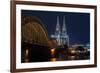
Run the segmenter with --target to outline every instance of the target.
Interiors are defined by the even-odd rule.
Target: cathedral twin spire
[[[62,45],[66,44],[66,41],[68,46],[69,44],[69,38],[67,34],[66,26],[65,21],[65,15],[63,18],[63,22],[62,29],[61,29],[59,21],[59,16],[57,16],[57,23],[55,33],[55,35],[51,35],[51,37],[56,39],[58,45]]]
[[[61,33],[67,33],[66,28],[65,19],[65,15],[63,18],[63,23],[62,30],[59,23],[59,16],[57,16],[57,22],[55,34],[56,32]]]

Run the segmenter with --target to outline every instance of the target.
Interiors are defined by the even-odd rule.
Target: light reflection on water
[[[28,61],[29,63],[29,59],[25,59],[26,64]]]
[[[57,58],[51,58],[50,61],[53,62],[57,61]]]
[[[50,58],[51,63],[52,62],[59,61],[71,60],[76,60],[78,58],[75,56],[68,56],[68,59],[62,58]]]
[[[56,57],[56,50],[57,49],[53,48],[49,51],[51,52],[51,57],[47,59],[50,59],[48,60],[52,62],[59,61],[73,60],[80,60],[89,59],[89,55],[85,55],[87,56],[83,55],[81,57],[81,53],[79,56],[76,52],[77,51],[72,50],[70,51],[71,55],[69,54],[67,54],[67,55],[62,52],[58,54],[57,55]],[[30,62],[30,60],[28,56],[29,56],[29,50],[27,48],[25,51],[25,57],[24,62],[27,62],[25,63]],[[44,61],[46,61],[45,59]],[[84,53],[83,52],[83,54],[84,54]]]

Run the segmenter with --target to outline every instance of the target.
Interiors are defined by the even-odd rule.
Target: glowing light
[[[51,51],[52,56],[55,52],[55,48],[51,49]]]
[[[77,52],[75,50],[71,50],[71,54],[75,54]]]
[[[29,62],[29,59],[25,59],[25,62]]]
[[[55,58],[51,58],[50,61],[54,62],[58,59]]]
[[[75,58],[75,56],[71,56],[71,60],[74,60]]]
[[[29,61],[28,57],[29,51],[27,48],[25,51],[25,62],[28,62]]]
[[[67,57],[71,60],[74,60],[75,58],[75,56],[69,56]]]
[[[30,50],[26,49],[26,56],[28,56],[29,51]]]

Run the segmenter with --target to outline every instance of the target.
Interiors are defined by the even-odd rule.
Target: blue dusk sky
[[[28,10],[22,10],[21,13],[22,16],[35,16],[40,19],[47,30],[48,32],[49,38],[53,33],[54,35],[56,27],[57,21],[57,16],[59,16],[60,27],[61,26],[63,25],[63,17],[65,16],[66,19],[65,20],[66,25],[67,33],[69,36],[69,40],[70,44],[77,44],[75,43],[80,44],[86,44],[90,42],[90,14],[88,13],[71,12],[62,12],[48,11],[42,11]]]

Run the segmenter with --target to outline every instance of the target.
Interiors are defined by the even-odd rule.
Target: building
[[[62,29],[59,23],[59,16],[57,16],[57,24],[55,30],[55,32],[52,36],[51,34],[51,38],[52,38],[56,39],[57,45],[60,46],[66,45],[69,46],[69,36],[68,36],[65,22],[65,17],[64,15],[63,22]]]

